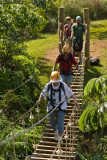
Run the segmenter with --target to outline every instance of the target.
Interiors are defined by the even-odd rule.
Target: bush
[[[30,26],[32,30],[32,35],[37,33],[37,32],[42,30],[42,24],[40,28],[39,24],[44,23],[41,20],[43,17],[36,13],[40,11],[35,12],[31,12],[32,5],[28,8],[29,7],[24,4],[8,4],[10,5],[3,4],[5,5],[0,5],[1,22],[0,23],[0,33],[1,37],[0,46],[0,76],[0,94],[2,95],[6,93],[6,92],[10,92],[15,88],[16,88],[21,85],[27,80],[28,80],[31,75],[34,75],[34,80],[35,78],[38,83],[38,77],[37,79],[38,71],[38,70],[34,61],[30,58],[26,52],[26,48],[23,43],[24,38],[23,35],[23,30],[27,27],[29,22],[31,21]],[[35,95],[35,86],[32,81],[27,82],[23,87],[19,88],[15,91],[12,93],[8,94],[2,99],[0,99],[0,105],[3,110],[4,113],[7,114],[8,118],[14,117],[15,118],[19,115],[25,112],[30,108],[33,104],[34,99],[38,97],[38,90]],[[34,21],[35,15],[36,15],[37,20]],[[34,11],[38,9],[34,9],[34,5],[33,7]],[[40,20],[41,22],[38,21]]]
[[[82,132],[90,132],[95,131],[99,132],[100,129],[100,132],[103,131],[104,127],[105,129],[107,125],[107,93],[107,75],[105,75],[98,78],[94,78],[89,81],[86,86],[84,90],[84,99],[85,105],[84,103],[85,109],[82,114],[79,120],[79,127]]]
[[[107,18],[107,1],[101,0],[96,0],[98,1],[92,0],[93,1],[87,0],[76,1],[74,0],[66,0],[65,2],[64,0],[64,4],[63,2],[65,9],[65,16],[69,16],[68,15],[72,17],[74,20],[78,14],[79,15],[83,17],[83,8],[89,8],[90,10],[90,18],[91,20],[102,19]]]

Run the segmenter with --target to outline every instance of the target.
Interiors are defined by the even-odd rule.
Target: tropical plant
[[[83,112],[79,120],[79,127],[81,131],[86,132],[90,132],[95,130],[99,130],[101,128],[102,130],[106,127],[107,123],[107,75],[105,75],[98,78],[91,79],[87,84],[84,90],[84,98],[85,103],[84,105],[86,109]]]
[[[98,78],[94,78],[89,81],[85,87],[84,91],[84,95],[83,102],[84,102],[83,107],[83,111],[81,117],[80,115],[79,123],[79,127],[82,132],[80,138],[79,136],[79,141],[77,149],[78,149],[78,153],[79,157],[83,160],[106,160],[107,156],[106,155],[106,146],[107,138],[105,132],[106,134],[107,120],[107,75],[104,75]]]

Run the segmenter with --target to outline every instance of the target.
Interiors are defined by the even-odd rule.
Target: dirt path
[[[106,52],[107,48],[107,41],[105,40],[93,40],[95,41],[91,40],[90,45],[90,56],[94,57],[98,57],[99,58]],[[58,54],[58,48],[56,48],[54,49],[50,51],[51,50],[48,51],[46,56],[44,57],[47,59],[51,62],[54,62]]]

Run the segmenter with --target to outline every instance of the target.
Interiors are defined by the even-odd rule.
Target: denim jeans
[[[58,133],[61,134],[63,134],[64,130],[64,122],[65,112],[61,111],[53,111],[55,112],[51,113],[50,118],[50,122],[53,129],[55,132],[58,128]],[[55,117],[55,113],[56,115],[56,120],[54,119]]]
[[[69,75],[66,77],[66,75],[63,74],[61,74],[61,78],[63,82],[67,83],[68,80],[69,84],[72,84],[72,75]],[[67,79],[66,79],[67,78]]]

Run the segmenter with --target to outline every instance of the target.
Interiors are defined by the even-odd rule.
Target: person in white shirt
[[[72,97],[75,103],[78,105],[77,101],[74,94],[70,88],[63,82],[61,80],[59,72],[55,71],[54,70],[51,74],[51,79],[49,83],[47,83],[47,84],[40,95],[39,99],[37,100],[36,104],[39,105],[41,101],[44,97],[46,98],[48,94],[48,100],[47,111],[49,112],[57,106],[57,107],[50,115],[50,122],[53,129],[55,133],[55,140],[61,140],[62,142],[62,135],[64,131],[64,119],[67,108],[67,99],[68,101],[70,97]]]

